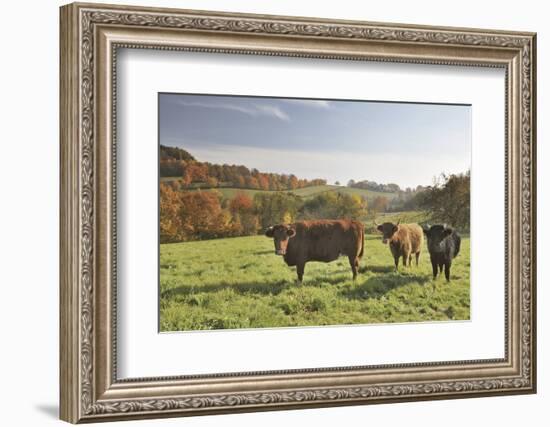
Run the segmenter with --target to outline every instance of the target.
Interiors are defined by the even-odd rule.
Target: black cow
[[[434,280],[437,276],[439,266],[439,274],[445,266],[445,276],[448,283],[450,280],[450,270],[453,259],[459,254],[461,242],[461,237],[455,230],[445,224],[441,225],[428,225],[422,228],[427,238],[428,248],[432,265]]]

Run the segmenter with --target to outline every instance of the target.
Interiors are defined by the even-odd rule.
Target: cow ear
[[[383,230],[383,229],[382,225],[378,225],[377,228],[378,231],[382,232]]]
[[[394,225],[393,227],[393,231],[394,233],[398,231],[398,225]]]
[[[448,227],[444,229],[444,235],[448,236],[448,235],[452,234],[453,230],[451,227]]]
[[[265,236],[266,236],[270,238],[272,238],[274,234],[274,229],[271,225],[271,227],[268,227],[265,232]]]
[[[287,232],[288,237],[291,238],[295,236],[296,234],[296,230],[292,228],[288,228],[286,232]]]

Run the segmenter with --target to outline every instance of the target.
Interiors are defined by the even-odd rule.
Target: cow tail
[[[459,254],[461,245],[461,239],[460,235],[456,234],[455,243],[455,257]]]
[[[360,258],[363,256],[364,252],[364,230],[365,229],[361,228],[361,238],[360,236],[361,246],[360,251],[358,255],[359,259]]]

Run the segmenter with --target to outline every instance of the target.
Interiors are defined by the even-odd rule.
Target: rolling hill
[[[343,186],[330,185],[326,185],[310,186],[293,190],[282,190],[280,191],[293,193],[302,198],[307,199],[329,191],[339,192],[345,194],[358,195],[364,197],[369,201],[379,196],[385,197],[390,201],[397,196],[397,193],[378,192],[366,189],[354,188]],[[217,191],[221,193],[224,199],[229,199],[234,197],[237,193],[242,192],[252,197],[257,193],[272,193],[276,191],[269,190],[251,189],[243,188],[227,187],[222,185],[219,187],[212,188],[201,185],[197,185],[186,191],[195,191],[199,189],[205,191]],[[182,179],[175,177],[161,177],[161,182],[179,181]]]

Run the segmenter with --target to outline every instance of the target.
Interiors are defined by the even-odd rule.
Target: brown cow
[[[275,253],[283,256],[287,265],[297,267],[298,282],[302,282],[305,265],[308,261],[330,262],[335,260],[341,255],[347,256],[355,279],[358,271],[359,261],[363,254],[364,248],[364,227],[361,222],[353,220],[316,220],[312,221],[302,221],[291,224],[279,224],[268,228],[265,233],[266,236],[274,239]]]
[[[412,254],[415,254],[416,260],[416,265],[418,265],[423,242],[423,229],[417,224],[401,224],[398,220],[397,224],[387,222],[379,225],[375,221],[378,231],[383,233],[383,238],[382,242],[385,244],[389,242],[389,246],[394,259],[396,271],[398,270],[399,258],[403,257],[403,266],[407,266],[407,260],[409,266],[411,266]]]

